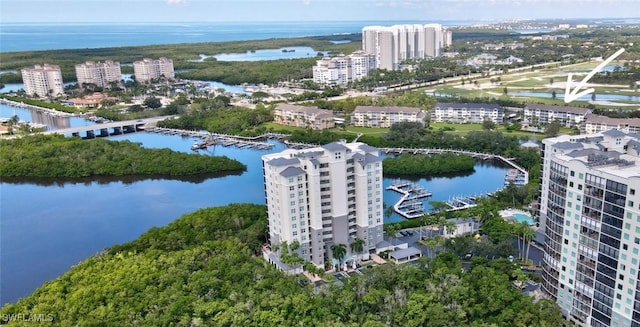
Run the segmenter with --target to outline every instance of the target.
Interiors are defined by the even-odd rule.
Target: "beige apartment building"
[[[162,77],[169,79],[174,79],[175,75],[173,63],[172,59],[162,57],[158,59],[145,58],[140,61],[136,61],[133,63],[134,69],[135,80],[139,82],[146,82]]]
[[[268,214],[269,245],[273,246],[298,242],[299,246],[296,250],[301,258],[323,268],[326,262],[338,263],[332,252],[332,245],[344,244],[348,252],[344,263],[362,258],[368,258],[370,251],[374,251],[379,243],[383,241],[383,172],[382,161],[378,149],[361,142],[335,142],[318,147],[302,150],[288,149],[281,152],[262,156],[265,195]],[[360,254],[352,250],[351,245],[358,239],[363,240],[363,250]],[[279,263],[276,253],[272,253],[269,262]],[[276,264],[281,269],[287,269],[281,264]]]
[[[21,71],[25,92],[29,95],[37,95],[41,97],[64,95],[64,84],[62,78],[60,67],[57,65],[44,64],[43,66],[37,65],[33,67],[23,68]]]
[[[320,109],[316,107],[310,107],[287,104],[280,104],[274,109],[273,114],[275,123],[288,126],[292,126],[320,130],[334,127],[335,126],[333,114],[330,110]]]
[[[368,127],[376,127],[387,128],[396,123],[401,122],[418,122],[424,125],[424,121],[425,113],[420,108],[410,107],[398,107],[394,106],[386,107],[362,106],[357,106],[351,115],[351,124],[355,126]]]
[[[332,57],[326,57],[317,61],[313,69],[313,80],[315,83],[329,85],[344,85],[368,76],[369,71],[375,68],[375,56],[361,51],[356,51],[348,56],[340,55]]]
[[[615,129],[629,133],[640,134],[640,118],[612,118],[593,114],[589,114],[586,118],[584,125],[584,132],[587,134],[591,134],[605,131],[611,129]]]
[[[538,104],[527,104],[524,109],[523,113],[525,122],[531,125],[545,125],[555,121],[559,122],[561,126],[570,127],[580,126],[583,122],[588,114],[592,112],[590,109],[585,108],[562,106],[554,106]]]
[[[119,82],[122,78],[120,63],[109,60],[102,62],[98,62],[88,61],[84,63],[75,65],[75,68],[77,80],[80,87],[86,84],[93,84],[100,87],[107,87],[112,82]]]

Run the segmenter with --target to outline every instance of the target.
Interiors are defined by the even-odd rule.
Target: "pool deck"
[[[527,216],[530,217],[531,221],[532,222],[528,225],[535,225],[535,220],[531,215],[529,212],[523,210],[517,209],[513,209],[509,208],[511,209],[507,209],[499,211],[499,214],[506,220],[510,220],[518,222],[518,221],[514,216],[514,214],[522,214]]]

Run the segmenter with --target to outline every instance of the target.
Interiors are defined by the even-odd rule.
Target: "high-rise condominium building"
[[[94,84],[101,87],[107,87],[112,82],[119,82],[122,77],[120,63],[109,60],[103,62],[98,62],[88,61],[84,63],[75,65],[75,69],[78,83],[81,87],[86,84]]]
[[[25,92],[29,95],[33,95],[35,94],[41,97],[52,96],[56,96],[64,93],[64,84],[62,78],[60,67],[57,65],[44,64],[43,66],[37,65],[33,67],[23,68],[21,71]]]
[[[317,61],[316,66],[313,67],[313,78],[314,82],[319,84],[342,85],[347,84],[368,76],[369,71],[375,68],[375,56],[361,51],[357,51],[347,56],[341,55],[333,57],[326,57]]]
[[[348,252],[346,259],[352,255],[351,245],[357,238],[364,241],[363,252],[367,253],[383,240],[383,212],[382,165],[378,149],[363,143],[346,143],[341,141],[328,144],[320,147],[303,150],[289,149],[279,153],[270,154],[262,156],[266,199],[269,222],[269,235],[271,245],[278,245],[286,241],[289,245],[296,240],[300,245],[297,251],[301,257],[320,267],[332,258],[331,245],[344,244]]]
[[[173,60],[163,57],[156,60],[152,59],[146,58],[140,61],[136,61],[133,63],[134,69],[134,74],[136,81],[141,82],[146,82],[158,78],[163,77],[169,79],[175,78],[174,68],[173,65]]]
[[[452,41],[451,32],[446,30],[439,24],[413,24],[411,25],[375,26],[368,26],[364,27],[362,33],[363,51],[374,54],[376,60],[377,68],[391,70],[398,69],[402,62],[409,59],[421,59],[439,56],[442,48],[449,46]]]
[[[542,290],[546,295],[555,300],[567,317],[582,326],[640,326],[640,137],[636,134],[628,134],[615,129],[595,134],[562,136],[544,140],[542,149],[543,165],[541,189],[540,221],[545,233],[545,249]]]

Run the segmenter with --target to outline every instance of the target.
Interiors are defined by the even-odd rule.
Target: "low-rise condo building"
[[[591,134],[604,131],[611,129],[617,129],[625,132],[630,133],[640,134],[640,118],[612,118],[604,116],[592,114],[589,114],[586,118],[583,129],[585,134]]]
[[[431,122],[467,123],[481,123],[487,120],[491,121],[496,124],[502,124],[504,121],[504,110],[498,105],[494,104],[472,103],[448,103],[438,102],[431,111]]]
[[[163,77],[167,79],[174,79],[175,75],[173,63],[172,59],[162,57],[158,59],[145,58],[140,61],[136,61],[133,63],[135,80],[139,82],[147,82],[159,78]]]
[[[274,122],[282,125],[309,128],[317,130],[332,128],[335,126],[334,119],[332,111],[313,107],[285,104],[280,104],[273,111]]]
[[[607,327],[612,326],[640,326],[640,139],[637,134],[630,134],[615,129],[595,134],[581,135],[565,135],[543,140],[540,209],[539,215],[541,227],[545,233],[542,284],[541,288],[545,294],[559,305],[565,316],[581,326]]]
[[[43,66],[37,65],[33,67],[23,68],[21,71],[25,92],[29,95],[36,95],[42,97],[64,95],[64,85],[60,68],[58,65],[43,64]]]
[[[386,107],[368,106],[357,106],[351,115],[351,124],[355,126],[370,127],[376,127],[387,128],[396,123],[401,122],[418,122],[424,125],[424,119],[425,113],[420,108],[410,107],[404,107],[390,106]]]
[[[537,104],[529,104],[525,106],[523,113],[524,117],[524,121],[530,125],[545,125],[555,121],[559,122],[561,126],[570,127],[579,127],[584,121],[587,115],[592,112],[590,109],[564,106],[553,106]]]
[[[383,183],[382,164],[378,149],[360,142],[350,143],[341,141],[314,148],[303,150],[288,149],[281,152],[262,156],[265,193],[268,215],[269,242],[272,247],[295,243],[300,244],[295,250],[301,258],[319,267],[325,267],[325,263],[338,264],[340,260],[345,264],[367,257],[383,239]],[[332,245],[341,246],[345,249],[345,257],[337,257],[333,255]],[[359,241],[363,249],[357,252],[351,244]],[[274,258],[270,262],[279,262]]]

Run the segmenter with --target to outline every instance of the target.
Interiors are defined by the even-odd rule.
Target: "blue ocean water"
[[[228,22],[174,23],[35,23],[0,23],[0,52],[63,49],[75,49],[132,46],[139,45],[168,44],[246,40],[254,40],[274,38],[283,38],[360,33],[363,27],[369,25],[386,25],[416,23],[440,23],[445,26],[466,25],[476,23],[471,21],[329,21],[327,22]]]

